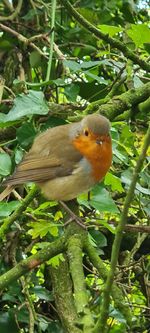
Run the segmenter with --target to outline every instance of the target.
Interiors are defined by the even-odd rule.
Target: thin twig
[[[61,205],[62,206],[63,206],[65,210],[69,213],[73,221],[74,219],[77,223],[78,224],[83,228],[86,229],[86,226],[83,224],[82,219],[81,219],[73,213],[71,209],[62,201],[59,201]],[[71,221],[70,219],[69,224]]]
[[[56,0],[52,0],[52,10],[51,25],[51,33],[50,44],[49,57],[47,70],[46,77],[45,81],[51,80],[50,79],[51,68],[52,62],[53,51],[54,35],[55,22],[56,6]]]
[[[110,270],[107,279],[104,291],[102,307],[101,308],[100,318],[99,318],[93,331],[93,333],[103,332],[104,333],[106,332],[106,323],[108,316],[109,311],[110,295],[117,263],[120,247],[121,242],[123,234],[123,231],[127,221],[128,213],[133,196],[136,185],[137,180],[143,164],[146,154],[148,148],[150,144],[150,125],[144,140],[144,143],[135,168],[133,174],[132,180],[125,200],[124,206],[119,225],[118,225],[112,249],[111,261]]]
[[[39,47],[38,47],[32,42],[21,34],[11,28],[10,28],[7,26],[1,23],[0,22],[0,27],[2,30],[7,32],[15,36],[16,38],[27,46],[29,45],[30,46],[34,49],[40,54],[47,59],[47,57],[44,52],[43,53]]]

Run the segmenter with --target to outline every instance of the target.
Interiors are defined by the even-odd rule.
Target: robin
[[[37,183],[46,197],[51,200],[61,200],[65,201],[70,200],[78,196],[80,193],[88,191],[92,186],[102,180],[111,165],[112,157],[112,146],[110,134],[110,125],[108,120],[103,116],[96,114],[86,116],[79,122],[63,125],[53,128],[51,128],[36,137],[31,148],[22,161],[17,167],[13,175],[8,178],[4,183],[8,187],[0,194],[0,201],[8,195],[16,185],[28,182],[33,182]]]

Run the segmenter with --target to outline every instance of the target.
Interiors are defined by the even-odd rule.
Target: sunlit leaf
[[[103,33],[107,34],[112,37],[113,36],[118,33],[123,31],[123,28],[110,25],[98,25],[98,27]]]
[[[133,41],[135,43],[136,47],[142,47],[144,43],[150,43],[150,30],[147,25],[143,24],[137,24],[139,25],[131,24],[131,28],[126,31],[128,35]]]
[[[106,184],[104,185],[110,185],[112,190],[113,191],[117,191],[121,193],[125,190],[123,189],[120,178],[116,177],[116,176],[109,172],[108,172],[105,177],[104,183]]]
[[[55,237],[58,236],[58,230],[57,226],[47,221],[43,220],[39,220],[38,222],[32,222],[28,224],[33,229],[29,229],[28,232],[32,237],[34,239],[38,237],[42,238],[43,237],[47,235],[47,233],[49,233],[53,236]]]

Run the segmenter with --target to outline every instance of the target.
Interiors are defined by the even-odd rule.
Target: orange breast
[[[112,159],[112,147],[111,138],[108,136],[102,136],[101,138],[102,144],[98,144],[96,143],[96,139],[98,139],[98,136],[94,135],[87,136],[83,135],[78,136],[73,142],[73,144],[78,151],[89,161],[92,166],[92,170],[93,170],[92,174],[94,178],[96,181],[100,181],[105,175],[109,169],[111,165]]]

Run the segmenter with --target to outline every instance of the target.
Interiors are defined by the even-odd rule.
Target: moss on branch
[[[145,101],[149,99],[150,93],[150,83],[148,83],[136,89],[131,89],[128,91],[118,96],[116,96],[109,100],[106,104],[102,104],[102,101],[100,100],[97,101],[92,103],[86,108],[85,113],[99,112],[101,114],[103,114],[111,120],[115,120],[114,119],[125,111],[130,109]]]
[[[78,321],[79,323],[79,317],[78,317],[74,301],[72,290],[72,283],[69,271],[70,271],[67,258],[65,255],[65,260],[59,262],[59,266],[55,268],[54,267],[50,267],[49,266],[48,271],[51,277],[51,279],[56,306],[58,310],[59,316],[64,327],[66,333],[81,333],[82,331],[77,326]]]
[[[55,241],[56,242],[51,243],[43,249],[36,253],[37,254],[32,255],[26,259],[19,262],[15,267],[11,269],[7,272],[0,276],[0,289],[1,290],[8,286],[12,282],[19,278],[20,277],[41,264],[46,261],[60,253],[62,253],[65,249],[65,239],[66,238],[62,237],[60,239]]]

